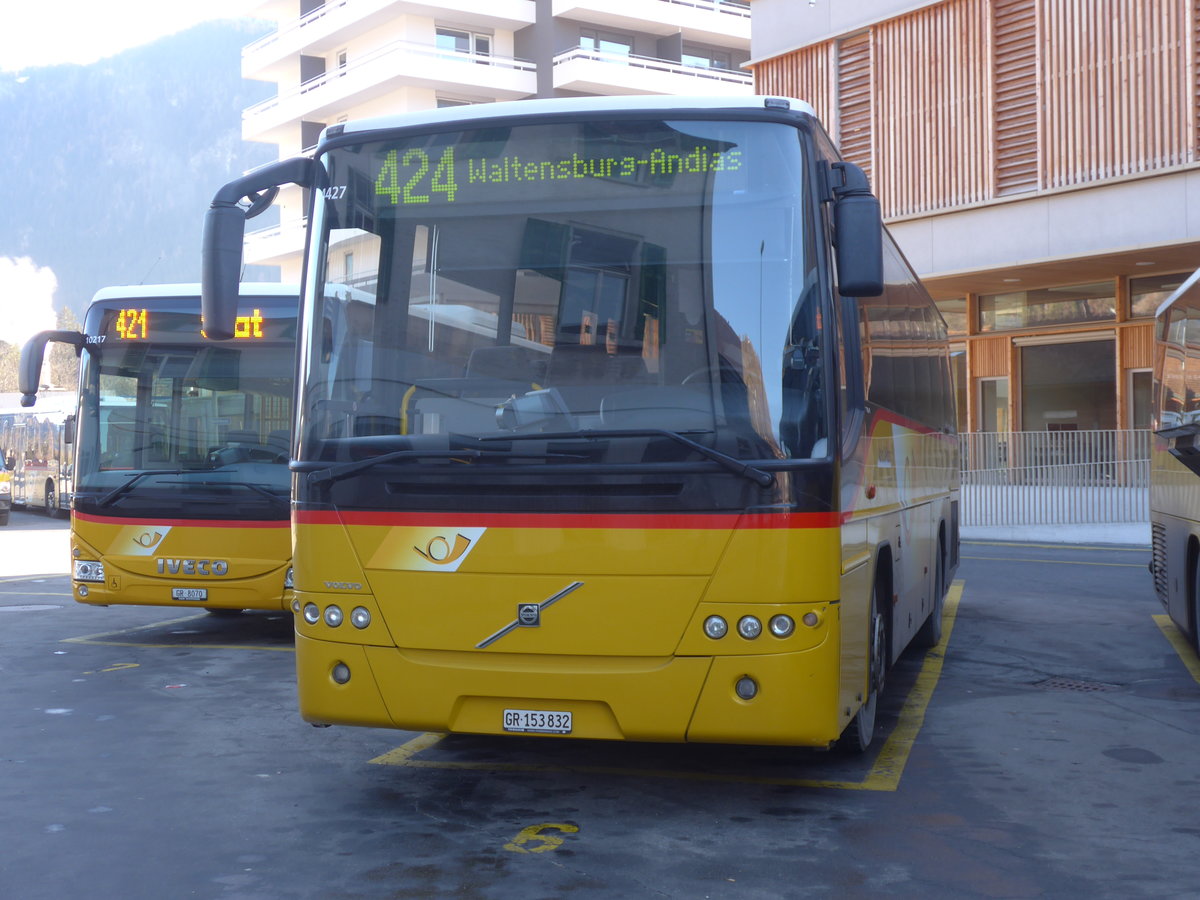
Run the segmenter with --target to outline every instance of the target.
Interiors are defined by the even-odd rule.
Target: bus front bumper
[[[347,724],[421,731],[505,734],[505,710],[529,710],[571,714],[571,730],[567,737],[639,741],[741,743],[826,747],[836,740],[844,723],[837,710],[838,685],[837,642],[829,639],[804,652],[710,657],[589,657],[413,650],[319,640],[297,633],[296,642],[300,712],[307,721],[319,724]],[[745,678],[752,681],[755,694],[747,700],[738,694],[738,685],[747,693]]]

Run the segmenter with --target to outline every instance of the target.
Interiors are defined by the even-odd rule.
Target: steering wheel
[[[721,377],[724,373],[732,374],[734,383],[744,383],[740,373],[732,366],[726,363],[721,363],[715,366],[711,365],[701,367],[690,373],[681,380],[680,385],[688,385],[696,383],[702,380],[712,383],[724,383],[725,379]]]

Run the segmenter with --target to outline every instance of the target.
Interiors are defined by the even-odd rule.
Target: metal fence
[[[1013,525],[1127,523],[1148,522],[1149,514],[1150,432],[1146,430],[1082,431],[972,433],[960,435],[962,474],[961,524],[965,525]]]

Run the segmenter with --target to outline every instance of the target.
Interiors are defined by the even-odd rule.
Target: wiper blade
[[[478,437],[478,441],[559,440],[584,439],[595,440],[617,437],[667,437],[716,462],[728,471],[746,478],[765,488],[771,486],[775,480],[773,474],[748,464],[734,457],[692,440],[683,433],[665,429],[588,429],[549,433],[510,434]],[[690,433],[712,433],[706,431]]]
[[[182,475],[188,470],[178,469],[161,469],[159,470],[146,470],[136,473],[126,482],[120,485],[103,495],[97,502],[97,506],[104,507],[110,505],[134,487],[138,482],[147,477],[161,475]]]
[[[462,460],[500,457],[544,460],[550,458],[585,458],[580,455],[559,453],[513,454],[509,451],[496,449],[461,448],[461,449],[402,450],[389,452],[367,459],[332,465],[309,461],[294,461],[288,464],[292,471],[307,473],[309,483],[315,485],[335,482],[388,462],[419,458]]]
[[[193,485],[214,487],[227,486],[236,486],[243,487],[262,495],[285,511],[290,510],[290,501],[288,496],[283,496],[257,484],[240,481],[203,481],[201,482],[186,482]]]

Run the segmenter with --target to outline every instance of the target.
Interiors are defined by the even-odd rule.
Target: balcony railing
[[[337,67],[250,107],[243,112],[243,121],[248,123],[291,101],[313,92],[318,92],[330,84],[359,72],[388,57],[401,56],[407,59],[416,59],[459,64],[473,64],[480,67],[478,76],[460,79],[465,82],[487,85],[489,78],[487,71],[536,73],[536,65],[532,62],[504,57],[445,49],[434,45],[407,41],[394,41],[353,59],[345,66]],[[405,75],[403,68],[391,69],[389,77]]]
[[[578,61],[593,62],[622,67],[626,69],[672,76],[681,76],[691,79],[748,87],[753,86],[753,74],[736,70],[690,66],[678,62],[629,54],[612,53],[581,47],[575,47],[556,55],[552,62],[557,72],[561,67]]]
[[[246,45],[242,52],[244,57],[261,51],[303,28],[316,22],[331,13],[348,5],[353,0],[330,0],[319,8],[307,14],[282,25],[276,30]]]

